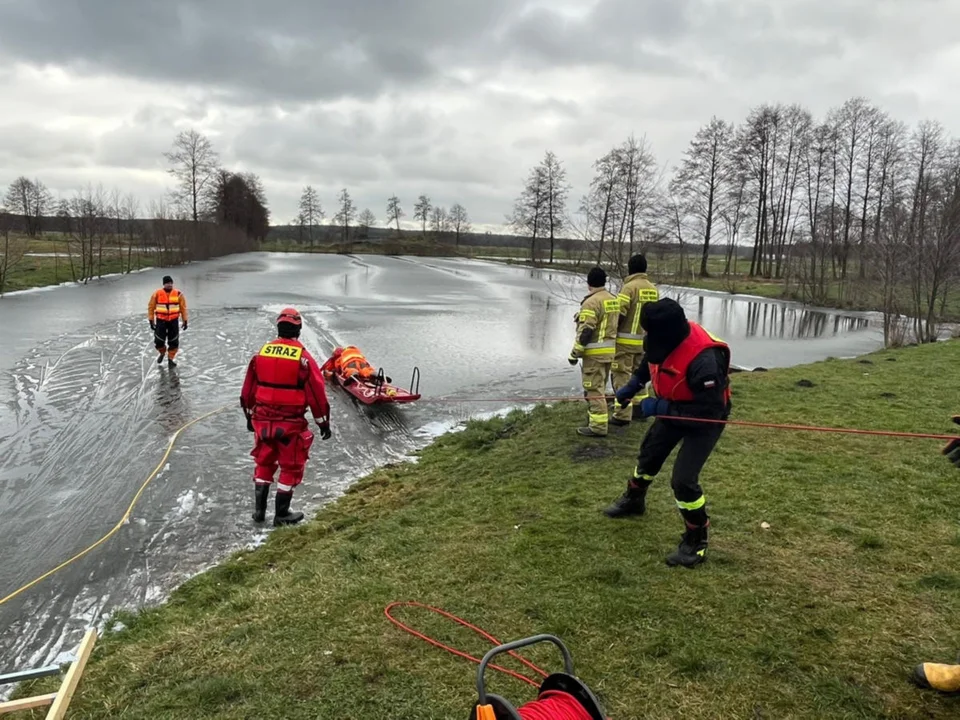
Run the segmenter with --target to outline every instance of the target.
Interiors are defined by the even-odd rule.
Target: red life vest
[[[293,415],[301,415],[306,412],[307,400],[305,386],[309,375],[309,371],[303,345],[299,341],[291,339],[278,339],[263,346],[255,360],[255,370],[257,381],[255,400],[257,405],[268,406],[279,409],[289,409]]]
[[[661,365],[649,364],[652,384],[657,397],[676,402],[690,402],[694,400],[693,394],[687,383],[687,372],[694,359],[703,351],[710,348],[720,349],[725,357],[725,377],[729,378],[729,370],[731,354],[729,346],[709,333],[696,323],[689,321],[690,333],[669,355]],[[731,396],[728,380],[724,393],[724,399],[729,402]]]

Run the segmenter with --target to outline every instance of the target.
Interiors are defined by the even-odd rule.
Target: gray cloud
[[[167,180],[163,155],[178,130],[193,126],[210,136],[225,165],[261,174],[277,221],[292,218],[301,186],[310,182],[321,189],[328,210],[341,186],[349,186],[358,204],[382,216],[387,196],[397,192],[411,211],[414,197],[424,191],[441,204],[463,202],[479,222],[500,223],[530,166],[550,148],[564,161],[577,195],[587,187],[593,160],[630,134],[646,136],[663,163],[675,163],[695,129],[715,114],[739,122],[751,106],[764,102],[797,102],[820,114],[851,96],[863,94],[908,123],[931,115],[951,128],[960,125],[960,101],[953,99],[954,68],[937,54],[952,45],[960,4],[949,0],[593,0],[313,0],[129,0],[5,0],[0,5],[0,87],[5,102],[0,124],[0,164],[13,175],[42,173],[64,190],[93,181],[156,194]]]

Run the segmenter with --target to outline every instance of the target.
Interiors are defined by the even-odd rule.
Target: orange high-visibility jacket
[[[152,294],[148,304],[148,318],[151,323],[155,320],[175,320],[181,316],[184,323],[188,323],[186,302],[185,297],[180,291],[174,288],[168,294],[165,289],[161,288]]]

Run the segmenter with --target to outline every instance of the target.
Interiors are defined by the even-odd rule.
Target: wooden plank
[[[64,678],[63,682],[47,715],[47,720],[63,720],[86,664],[97,638],[97,631],[93,627],[87,631],[79,648],[76,661],[72,663]]]
[[[36,696],[10,701],[0,703],[0,715],[16,712],[24,710],[33,709],[49,705],[56,699],[57,693],[49,693],[51,694]]]

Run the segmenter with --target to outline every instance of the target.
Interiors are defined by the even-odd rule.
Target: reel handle
[[[480,705],[486,704],[487,699],[484,680],[484,672],[487,666],[496,655],[543,642],[550,642],[558,647],[563,657],[565,672],[569,675],[574,675],[572,658],[568,650],[559,638],[548,634],[541,634],[501,645],[492,649],[485,654],[480,663],[477,676],[477,687]]]

